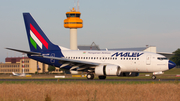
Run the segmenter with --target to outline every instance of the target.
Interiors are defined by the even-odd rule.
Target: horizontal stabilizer
[[[21,50],[9,48],[4,48],[6,49],[15,51],[28,54],[35,55],[41,55],[41,53],[28,51]]]

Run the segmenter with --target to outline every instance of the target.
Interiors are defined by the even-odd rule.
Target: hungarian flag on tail
[[[33,45],[36,50],[37,48],[37,44],[42,50],[43,44],[46,48],[47,50],[48,48],[48,43],[47,42],[39,33],[32,25],[30,22],[30,41],[32,45]]]

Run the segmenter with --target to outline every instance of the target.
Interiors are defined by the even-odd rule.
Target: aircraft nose
[[[169,60],[168,64],[168,68],[171,69],[175,67],[177,65],[175,63]]]

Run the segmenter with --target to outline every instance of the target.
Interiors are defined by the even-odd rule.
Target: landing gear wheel
[[[87,74],[87,79],[90,80],[94,79],[94,74]]]
[[[154,76],[153,74],[152,79],[155,80],[156,78],[155,74]]]
[[[99,76],[99,79],[106,79],[106,76]]]

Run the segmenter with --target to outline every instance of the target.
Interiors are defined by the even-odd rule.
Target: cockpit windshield
[[[164,57],[159,57],[156,59],[161,60],[168,60],[168,58]]]

